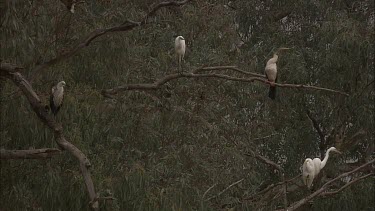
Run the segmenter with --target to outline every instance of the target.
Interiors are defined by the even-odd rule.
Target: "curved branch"
[[[136,90],[152,90],[159,89],[163,85],[168,82],[175,79],[184,78],[216,78],[242,82],[248,82],[248,83],[256,81],[261,82],[267,85],[269,84],[269,81],[265,79],[265,76],[256,73],[248,72],[244,71],[233,66],[218,66],[214,67],[202,67],[194,70],[189,73],[176,73],[164,76],[164,77],[157,80],[153,83],[128,84],[109,89],[102,90],[102,95],[106,97],[112,97],[109,95],[114,95],[121,91]],[[285,84],[275,83],[274,82],[275,86],[289,88],[313,89],[336,93],[344,95],[349,96],[348,94],[343,92],[326,88],[307,85],[297,84]],[[229,70],[233,70],[240,73],[248,75],[255,76],[256,77],[242,78],[234,77],[222,74],[211,73],[203,74],[198,74],[199,72],[217,70]]]
[[[55,121],[54,117],[46,110],[40,99],[33,89],[29,82],[14,68],[10,65],[1,64],[0,69],[0,76],[7,78],[14,82],[15,85],[19,87],[28,100],[32,108],[42,122],[52,130],[53,130],[55,139],[57,143],[61,148],[70,152],[80,162],[80,166],[82,174],[88,190],[91,201],[93,201],[97,196],[95,192],[93,182],[92,182],[90,173],[88,169],[91,165],[86,155],[75,146],[66,140],[64,136],[63,131],[62,125]],[[98,202],[92,203],[91,208],[95,210],[99,210],[99,206]]]
[[[39,149],[19,150],[12,150],[0,149],[0,159],[42,159],[49,158],[53,156],[61,153],[62,152],[58,149],[54,148],[41,148],[43,149]]]
[[[147,24],[148,18],[156,13],[160,8],[172,6],[180,6],[186,4],[191,0],[186,0],[178,2],[174,1],[162,2],[153,7],[148,14],[144,17],[142,21],[138,22],[130,20],[128,20],[123,23],[113,27],[100,29],[97,29],[88,34],[85,39],[84,39],[77,45],[72,48],[73,49],[54,58],[41,64],[36,66],[31,72],[31,81],[33,75],[41,70],[59,62],[66,59],[71,57],[77,53],[77,52],[86,47],[95,39],[108,33],[112,32],[129,31],[137,27]]]

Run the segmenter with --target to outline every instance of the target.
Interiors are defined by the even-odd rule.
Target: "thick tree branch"
[[[262,162],[270,166],[279,171],[281,182],[283,185],[283,190],[282,188],[283,196],[284,209],[287,210],[288,203],[287,196],[287,182],[285,178],[284,171],[284,169],[282,168],[274,162],[263,156],[258,154],[253,151],[249,149],[249,151],[252,153],[250,154],[245,153],[246,156],[253,156]]]
[[[19,150],[12,150],[0,149],[0,159],[42,159],[49,158],[55,155],[60,154],[61,151],[59,149],[51,148],[41,148],[43,149],[39,149]]]
[[[162,2],[158,4],[150,10],[144,18],[139,22],[128,20],[121,24],[113,27],[100,29],[97,29],[88,34],[86,38],[82,40],[79,44],[75,46],[69,51],[60,55],[59,55],[52,59],[41,64],[36,66],[31,72],[31,81],[34,75],[41,70],[64,60],[73,56],[82,49],[86,47],[95,39],[108,33],[112,32],[129,31],[137,27],[147,24],[148,18],[156,13],[160,8],[174,6],[180,6],[186,4],[191,0],[185,0],[183,1],[170,1]]]
[[[291,211],[295,210],[303,205],[312,199],[320,195],[333,183],[340,179],[358,171],[363,168],[368,167],[366,166],[370,165],[375,162],[375,159],[373,159],[365,164],[349,172],[344,173],[331,180],[326,183],[319,189],[310,195],[293,204],[287,208],[289,210],[287,211]],[[353,184],[355,183],[350,183]]]
[[[62,149],[66,150],[79,160],[80,165],[82,174],[84,178],[89,195],[92,202],[96,197],[96,195],[90,173],[89,173],[88,169],[91,165],[86,155],[75,146],[66,140],[64,136],[63,131],[62,125],[55,121],[54,117],[46,110],[40,99],[33,89],[29,82],[11,65],[1,64],[0,72],[0,76],[7,78],[14,82],[15,85],[19,87],[28,100],[32,108],[42,122],[52,130],[53,130],[55,139],[57,143]],[[99,208],[98,202],[92,203],[91,209],[98,210]]]
[[[247,72],[239,69],[233,66],[219,66],[215,67],[202,67],[194,70],[190,73],[177,73],[171,74],[157,80],[153,83],[128,84],[109,89],[102,90],[102,94],[107,97],[111,97],[110,95],[116,94],[122,91],[133,90],[152,90],[159,89],[163,85],[169,81],[181,78],[215,78],[228,80],[242,82],[252,82],[256,81],[261,82],[267,85],[269,84],[269,81],[264,78],[266,76],[255,73]],[[310,89],[319,90],[336,93],[348,96],[349,95],[345,93],[340,91],[319,87],[307,85],[297,84],[285,84],[275,83],[275,86],[289,88],[293,88]],[[248,75],[255,76],[257,77],[242,78],[234,77],[222,74],[211,73],[203,74],[196,74],[204,71],[223,70],[227,70],[231,70]]]

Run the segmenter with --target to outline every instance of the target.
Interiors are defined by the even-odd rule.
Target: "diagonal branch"
[[[253,156],[262,162],[268,165],[269,165],[279,171],[281,182],[283,185],[283,190],[282,188],[283,196],[283,201],[285,210],[287,210],[288,203],[287,196],[287,182],[285,178],[284,171],[284,169],[282,168],[274,162],[263,156],[258,154],[253,151],[249,149],[249,151],[252,153],[250,154],[245,153],[246,156]]]
[[[244,178],[242,179],[237,181],[233,183],[227,187],[222,191],[216,195],[213,196],[206,199],[205,201],[210,201],[210,200],[218,197],[228,190],[232,187],[240,183],[244,180]]]
[[[350,186],[357,182],[362,180],[370,176],[374,175],[373,171],[372,173],[367,174],[363,176],[357,178],[347,183],[343,186],[337,190],[329,192],[322,193],[320,196],[324,196],[333,195],[338,193]]]
[[[93,201],[97,196],[95,192],[94,187],[89,170],[87,169],[91,166],[90,162],[84,153],[75,146],[66,140],[64,136],[63,131],[62,125],[55,121],[54,117],[46,110],[40,99],[33,89],[29,82],[13,67],[10,65],[1,64],[0,69],[0,76],[7,78],[14,82],[15,85],[19,87],[25,96],[28,100],[32,108],[42,122],[47,126],[54,132],[54,136],[57,143],[62,149],[66,150],[72,154],[79,161],[81,170],[91,201]],[[99,206],[98,202],[91,203],[91,208],[94,210],[99,210]]]
[[[278,165],[272,161],[267,158],[263,156],[258,154],[251,150],[248,150],[252,153],[251,154],[245,153],[244,155],[257,158],[260,161],[272,167],[273,168],[277,169],[278,171],[283,172],[283,169]]]
[[[308,117],[311,121],[313,125],[313,126],[317,132],[319,136],[320,140],[321,143],[325,143],[325,136],[322,129],[320,127],[318,122],[312,115],[310,110],[305,106],[305,111]]]
[[[158,4],[150,10],[146,16],[139,22],[128,20],[123,23],[113,27],[100,29],[97,29],[88,34],[80,43],[72,48],[73,49],[54,58],[41,64],[36,66],[31,72],[31,81],[34,74],[35,74],[41,70],[64,60],[73,56],[77,53],[82,49],[88,46],[93,40],[106,34],[112,32],[129,31],[137,27],[147,24],[148,18],[156,13],[160,8],[174,6],[180,6],[186,4],[191,0],[186,0],[182,1],[170,1],[162,2]]]
[[[250,196],[243,199],[245,201],[251,201],[257,197],[258,196],[262,195],[272,189],[278,186],[282,185],[286,182],[288,183],[293,181],[301,177],[301,175],[298,175],[288,180],[283,181],[285,182],[280,182],[269,185],[265,188],[258,192]]]
[[[12,150],[0,149],[0,159],[42,159],[49,158],[53,156],[61,153],[62,152],[58,149],[52,148],[41,148],[43,149],[39,149],[19,150]]]
[[[288,210],[291,211],[295,210],[305,204],[312,199],[316,197],[321,195],[330,185],[340,179],[356,172],[370,165],[375,162],[375,159],[373,159],[365,164],[349,172],[344,173],[331,180],[326,183],[319,189],[310,195],[304,198],[288,207]],[[355,183],[350,183],[353,184]]]

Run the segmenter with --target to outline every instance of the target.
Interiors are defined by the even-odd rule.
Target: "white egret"
[[[331,151],[336,152],[341,154],[340,150],[339,152],[335,147],[330,147],[327,151],[323,160],[322,162],[320,158],[314,158],[313,160],[309,158],[306,159],[303,165],[302,171],[303,171],[302,175],[304,184],[310,189],[312,185],[314,178],[319,174],[320,170],[324,168],[326,164],[329,157],[329,152]]]
[[[63,80],[56,84],[58,85],[52,87],[52,90],[50,98],[50,106],[52,113],[56,116],[61,106],[62,106],[64,94],[64,87],[66,84]]]
[[[290,48],[280,48],[274,53],[272,58],[268,60],[265,69],[265,73],[267,78],[270,83],[269,96],[271,99],[275,99],[276,95],[276,86],[273,84],[277,82],[277,67],[276,63],[278,60],[278,53],[282,50],[287,50]]]
[[[175,40],[175,51],[178,58],[179,69],[180,68],[181,70],[181,63],[184,58],[186,47],[185,43],[185,39],[181,36],[177,36]]]

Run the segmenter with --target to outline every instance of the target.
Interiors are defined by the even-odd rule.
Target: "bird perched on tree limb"
[[[63,81],[60,81],[57,85],[52,87],[52,90],[50,98],[50,106],[52,113],[53,113],[55,117],[61,107],[63,102],[64,92],[64,86],[67,84]]]
[[[277,67],[276,63],[278,60],[278,55],[281,51],[282,50],[287,50],[290,48],[279,48],[274,54],[272,58],[268,60],[268,61],[265,68],[265,73],[267,78],[270,83],[269,96],[271,99],[275,99],[276,95],[276,86],[273,84],[277,82]]]
[[[329,157],[329,152],[331,151],[336,152],[341,154],[340,150],[339,152],[335,147],[330,147],[327,151],[323,160],[322,162],[320,158],[314,158],[313,160],[309,158],[306,159],[303,165],[302,172],[303,170],[302,175],[304,184],[310,189],[312,185],[314,178],[319,174],[320,170],[324,168],[326,164]]]
[[[180,71],[181,71],[181,63],[184,58],[186,47],[185,43],[185,39],[181,36],[177,36],[175,40],[175,51],[178,58],[178,62]]]

